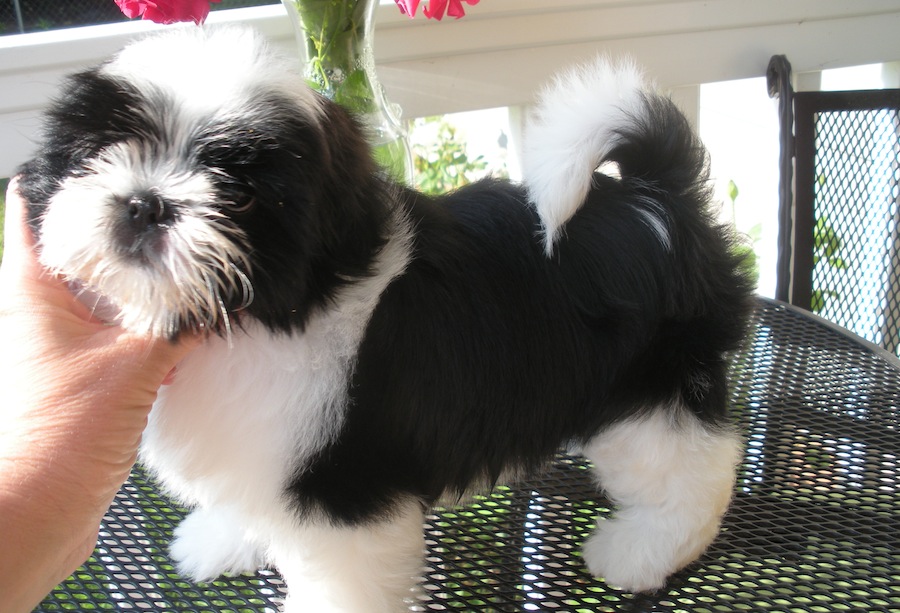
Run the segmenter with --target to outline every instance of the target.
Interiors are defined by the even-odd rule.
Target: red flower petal
[[[445,13],[457,19],[463,17],[465,13],[462,3],[464,1],[470,5],[478,4],[479,0],[429,0],[428,6],[422,10],[427,18],[441,20]]]
[[[440,21],[443,17],[447,7],[448,0],[428,0],[428,5],[423,10],[423,12],[427,18]]]
[[[401,12],[402,13],[408,15],[411,19],[415,16],[420,0],[395,0]]]
[[[221,0],[115,0],[118,6],[127,17],[132,18],[140,16],[144,19],[158,23],[169,24],[177,22],[190,21],[200,24],[205,20],[210,10],[210,2],[217,2]]]
[[[143,14],[147,3],[143,0],[115,0],[117,5],[126,17],[131,18],[137,17]]]

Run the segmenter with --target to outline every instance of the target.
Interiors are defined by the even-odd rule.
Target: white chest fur
[[[300,336],[274,335],[255,324],[228,340],[212,338],[179,366],[175,384],[162,389],[150,417],[141,450],[141,460],[154,470],[167,487],[184,502],[206,506],[223,500],[249,507],[259,503],[271,504],[291,474],[336,434],[342,422],[346,400],[346,385],[352,364],[355,330],[336,331],[331,327],[319,326]]]
[[[176,497],[189,504],[238,506],[252,514],[268,509],[279,499],[288,479],[304,468],[309,459],[338,434],[347,410],[347,390],[357,351],[368,322],[383,290],[409,263],[411,234],[408,225],[398,214],[395,233],[375,259],[374,274],[346,287],[328,310],[314,314],[303,333],[288,334],[272,333],[252,321],[228,339],[212,337],[181,364],[174,384],[162,389],[149,419],[141,449],[141,459]]]

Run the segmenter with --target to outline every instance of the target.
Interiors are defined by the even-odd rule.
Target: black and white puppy
[[[171,340],[188,331],[207,331],[206,343],[181,363],[175,383],[162,389],[145,434],[140,457],[175,496],[195,509],[178,529],[171,551],[183,572],[199,580],[275,564],[290,587],[286,610],[370,612],[403,608],[421,571],[424,511],[428,506],[542,467],[562,445],[582,452],[593,462],[599,484],[619,506],[617,518],[601,522],[583,550],[590,571],[632,591],[660,588],[670,574],[697,558],[713,540],[730,499],[742,447],[726,416],[726,356],[742,342],[751,293],[727,231],[716,224],[710,207],[705,152],[672,102],[647,90],[634,66],[598,62],[563,76],[543,94],[527,133],[524,186],[489,179],[436,199],[391,182],[374,166],[362,129],[346,111],[314,93],[250,31],[176,29],[129,46],[107,63],[72,76],[48,114],[46,137],[36,158],[23,166],[20,183],[45,267],[71,282],[98,311],[132,330]],[[594,171],[605,161],[618,165],[611,177]]]

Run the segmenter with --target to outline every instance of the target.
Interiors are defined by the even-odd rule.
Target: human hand
[[[182,339],[177,343],[142,337],[95,319],[89,309],[75,299],[64,282],[48,274],[36,259],[33,240],[25,222],[25,207],[12,182],[6,198],[5,252],[0,270],[0,467],[0,589],[5,605],[28,610],[87,558],[94,548],[100,521],[132,467],[149,412],[160,386],[173,375],[175,366],[200,340],[196,338]]]

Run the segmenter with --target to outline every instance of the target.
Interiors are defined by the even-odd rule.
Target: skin
[[[177,344],[140,336],[94,319],[88,309],[75,299],[62,281],[47,274],[36,260],[33,239],[24,221],[24,205],[12,181],[6,199],[5,251],[0,273],[0,544],[0,592],[5,612],[31,611],[51,589],[77,569],[93,552],[101,519],[132,468],[147,417],[161,385],[172,382],[177,364],[201,339],[181,338]]]

